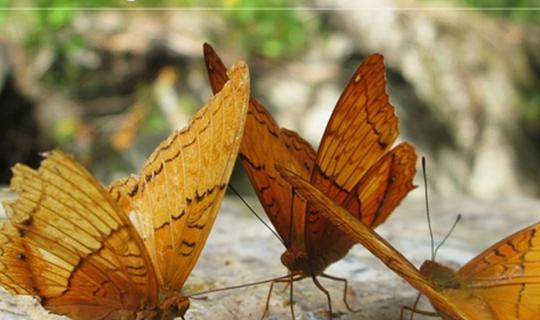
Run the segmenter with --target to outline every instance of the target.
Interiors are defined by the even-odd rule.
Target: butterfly
[[[287,181],[293,185],[296,192],[327,217],[339,228],[364,246],[395,272],[401,276],[430,300],[438,315],[445,319],[489,319],[493,320],[512,319],[538,319],[540,312],[540,223],[536,223],[513,234],[496,243],[474,258],[457,271],[430,260],[425,261],[419,271],[409,261],[373,230],[350,214],[346,209],[327,196],[315,186],[290,170],[280,166],[278,170]]]
[[[139,176],[134,176],[115,182],[107,190],[79,163],[61,151],[53,151],[46,155],[37,171],[19,163],[14,166],[11,188],[20,194],[16,200],[4,203],[9,219],[2,222],[0,234],[0,284],[11,293],[39,297],[43,306],[52,312],[76,319],[171,319],[183,315],[189,306],[189,299],[181,294],[181,289],[197,260],[208,236],[224,195],[235,162],[244,128],[249,96],[249,78],[247,66],[238,62],[228,73],[231,80],[199,112],[194,115],[185,129],[174,133],[158,145],[145,164]]]
[[[338,203],[346,208],[354,217],[373,228],[384,222],[393,210],[413,187],[412,179],[415,174],[416,155],[413,146],[405,142],[391,148],[398,135],[398,119],[385,91],[384,63],[381,55],[376,54],[367,57],[355,72],[342,94],[328,123],[318,150],[314,150],[310,144],[293,131],[280,127],[261,103],[251,97],[244,136],[240,149],[239,158],[266,213],[286,248],[280,259],[292,275],[311,277],[315,283],[327,296],[330,312],[331,308],[330,297],[317,280],[316,275],[342,281],[346,280],[325,275],[324,271],[328,266],[344,257],[355,243],[353,239],[334,225],[308,202],[295,195],[292,186],[275,170],[275,165],[283,166],[309,181]],[[213,91],[218,92],[227,80],[226,67],[210,45],[204,44],[204,52],[210,83]]]

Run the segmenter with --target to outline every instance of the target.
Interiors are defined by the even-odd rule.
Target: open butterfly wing
[[[4,203],[10,222],[3,226],[0,237],[4,242],[0,263],[10,269],[0,271],[2,284],[15,293],[27,293],[38,296],[45,307],[60,314],[68,314],[74,319],[116,319],[127,315],[134,316],[135,312],[145,307],[155,307],[158,299],[158,283],[151,261],[137,232],[104,189],[85,169],[69,156],[59,151],[53,151],[43,161],[37,171],[20,164],[14,165],[11,186],[20,196],[14,201]],[[14,288],[12,283],[17,281],[22,288]]]
[[[496,315],[498,319],[537,319],[540,314],[540,224],[537,223],[521,230],[495,244],[473,259],[460,269],[458,274],[472,291],[474,295],[480,297],[490,308],[492,313]]]
[[[345,209],[339,205],[307,181],[290,171],[282,167],[276,168],[286,180],[294,187],[295,191],[303,198],[310,203],[311,206],[326,217],[337,227],[356,241],[361,244],[395,272],[408,282],[415,288],[427,296],[439,311],[451,319],[470,319],[464,314],[442,294],[436,291],[433,285],[402,255],[372,229],[353,216]]]
[[[246,171],[264,209],[275,228],[286,245],[290,245],[292,240],[290,236],[292,212],[304,212],[303,202],[293,202],[293,194],[291,188],[274,169],[275,164],[285,165],[292,170],[306,178],[310,177],[315,157],[315,152],[309,144],[294,132],[286,129],[280,129],[275,121],[260,102],[251,97],[249,107],[244,136],[240,149],[240,158],[243,166]],[[209,79],[214,93],[218,92],[228,78],[225,72],[226,68],[221,60],[210,45],[204,44],[204,53]],[[303,235],[296,234],[292,236],[297,239],[303,239]]]
[[[317,156],[316,164],[311,179],[312,184],[369,226],[374,227],[383,222],[412,188],[412,181],[415,171],[416,157],[413,146],[403,145],[388,151],[398,135],[398,119],[386,93],[383,56],[376,54],[367,57],[356,71],[341,96],[327,125]],[[307,227],[307,246],[310,256],[326,256],[325,260],[328,264],[342,258],[354,243],[322,215],[308,206],[309,220]]]
[[[108,190],[122,207],[129,210],[129,216],[140,233],[152,259],[157,267],[161,286],[166,290],[180,290],[195,264],[208,236],[223,198],[235,161],[242,137],[247,111],[249,92],[249,78],[247,66],[243,63],[239,63],[231,68],[229,75],[231,79],[218,94],[211,98],[207,105],[194,115],[186,128],[173,134],[159,145],[146,162],[138,179],[131,177],[112,184]]]

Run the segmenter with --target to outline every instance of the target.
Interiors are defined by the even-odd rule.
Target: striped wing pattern
[[[307,252],[309,257],[320,260],[311,271],[317,273],[333,262],[342,258],[355,242],[328,221],[325,217],[294,195],[291,187],[275,170],[274,165],[285,167],[307,179],[337,202],[346,206],[353,215],[374,227],[383,222],[412,188],[412,178],[415,173],[416,156],[412,145],[404,144],[391,150],[391,146],[398,135],[398,119],[385,91],[384,65],[382,55],[373,55],[368,57],[356,71],[339,100],[326,128],[318,153],[294,131],[280,129],[263,105],[251,97],[245,136],[239,153],[245,169],[268,216],[290,251]],[[224,75],[225,66],[210,45],[204,45],[204,51],[210,82],[214,92],[220,89],[226,79]],[[306,227],[306,212],[309,219]]]
[[[25,258],[25,250],[23,241],[20,233],[9,220],[1,221],[0,232],[0,282],[11,294],[36,295],[36,291],[33,285],[33,277],[29,270],[28,262]]]
[[[351,214],[360,213],[361,221],[369,227],[374,228],[385,221],[409,191],[416,187],[411,183],[416,172],[416,155],[413,147],[407,143],[401,143],[384,155],[371,167],[357,184],[350,192],[343,195],[344,199],[341,204]],[[328,265],[342,258],[356,242],[347,234],[332,224],[318,230],[311,230],[307,237],[316,236],[320,243],[309,242],[315,255],[324,250],[325,264]],[[330,224],[322,214],[316,210],[312,210],[310,215],[311,221],[324,220]],[[323,239],[329,239],[325,243]]]
[[[224,195],[234,164],[241,140],[247,112],[247,103],[249,95],[249,77],[247,67],[243,62],[231,67],[229,74],[231,79],[216,96],[212,97],[207,105],[194,115],[186,129],[173,134],[159,145],[146,162],[139,177],[132,176],[128,178],[114,183],[109,187],[109,191],[114,198],[125,210],[141,235],[150,255],[158,270],[158,275],[162,288],[166,291],[180,290],[195,264],[208,236]]]
[[[145,306],[156,307],[158,295],[158,284],[150,259],[139,236],[126,217],[95,178],[73,159],[60,151],[54,151],[47,155],[37,171],[18,163],[13,169],[12,188],[20,194],[17,200],[4,203],[10,222],[4,222],[1,232],[2,248],[0,277],[2,285],[14,294],[28,294],[39,296],[43,305],[56,313],[68,315],[74,319],[117,319],[123,315],[128,319]]]
[[[251,96],[244,136],[240,149],[239,157],[246,172],[264,209],[275,228],[286,245],[291,246],[293,238],[303,239],[303,227],[296,227],[292,229],[301,232],[294,237],[290,237],[291,223],[299,223],[291,220],[294,212],[304,213],[305,203],[294,200],[291,188],[275,170],[274,165],[279,164],[285,165],[297,173],[308,178],[311,173],[315,157],[315,152],[311,146],[295,132],[285,129],[280,129],[276,122],[263,105]],[[211,86],[214,93],[219,92],[228,78],[225,72],[226,68],[211,46],[205,43],[204,50],[205,58]],[[296,214],[295,220],[304,214]],[[293,210],[293,200],[295,208]]]
[[[540,314],[540,224],[537,223],[521,230],[495,244],[469,262],[458,271],[458,275],[463,279],[465,285],[470,289],[472,294],[480,298],[490,308],[496,319],[537,319]]]
[[[14,165],[11,188],[20,194],[16,200],[4,203],[9,219],[0,223],[0,284],[13,294],[25,294],[39,297],[44,307],[56,313],[83,320],[149,319],[157,316],[168,319],[183,312],[185,298],[181,297],[180,290],[196,261],[207,237],[219,207],[238,152],[247,111],[249,91],[249,79],[247,66],[240,62],[230,70],[231,81],[195,115],[186,129],[175,133],[159,145],[142,170],[140,177],[132,176],[114,183],[106,191],[93,176],[71,157],[60,151],[54,151],[46,155],[37,171],[21,164]]]
[[[382,223],[412,188],[412,179],[415,173],[416,155],[413,147],[407,143],[393,149],[389,149],[398,135],[398,119],[386,93],[383,57],[377,53],[366,58],[355,72],[342,94],[329,121],[319,148],[315,166],[311,178],[311,183],[339,204],[344,206],[352,214],[372,227]],[[307,247],[310,256],[325,256],[325,264],[328,265],[344,257],[355,242],[331,223],[321,214],[308,206]]]
[[[471,319],[468,315],[461,310],[458,305],[449,300],[447,296],[442,293],[437,291],[434,285],[427,280],[403,255],[371,228],[355,217],[347,210],[338,204],[306,180],[283,167],[277,168],[281,174],[287,181],[293,185],[296,192],[313,206],[314,210],[317,210],[326,217],[338,228],[343,232],[349,235],[355,241],[361,244],[378,258],[392,270],[429,298],[437,309],[448,319],[456,320],[465,319]]]

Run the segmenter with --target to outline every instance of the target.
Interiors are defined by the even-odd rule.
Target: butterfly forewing
[[[285,129],[281,129],[263,105],[251,96],[245,129],[245,133],[240,149],[240,159],[259,198],[270,220],[286,245],[290,245],[292,240],[290,234],[293,211],[304,212],[304,204],[300,202],[295,202],[296,209],[293,209],[293,194],[290,185],[275,171],[274,164],[281,164],[300,174],[306,178],[310,176],[315,154],[312,147],[303,139],[293,132]],[[210,46],[205,44],[204,49],[205,59],[212,90],[217,94],[227,79],[226,68],[221,60]],[[295,219],[304,215],[296,215]],[[296,236],[302,238],[303,234]]]
[[[540,224],[534,224],[500,241],[486,250],[469,262],[459,270],[458,275],[463,278],[465,285],[469,287],[473,293],[482,299],[500,319],[536,319],[540,313]]]
[[[109,191],[119,202],[122,207],[130,209],[129,216],[141,234],[148,250],[159,271],[159,276],[162,287],[167,290],[179,290],[194,266],[208,236],[225,192],[241,141],[247,110],[247,103],[249,95],[249,78],[246,64],[236,64],[229,73],[231,79],[216,96],[194,116],[186,128],[172,135],[158,146],[144,166],[138,179],[132,177],[112,184]]]
[[[316,163],[318,170],[314,170],[311,182],[318,183],[319,179],[329,179],[345,191],[350,191],[382,154],[391,147],[398,135],[398,119],[394,112],[394,107],[390,104],[386,90],[383,57],[377,53],[366,58],[356,71],[339,99],[326,128],[318,151]]]
[[[412,145],[388,151],[398,135],[398,119],[394,112],[394,108],[390,103],[386,92],[383,57],[376,54],[367,57],[354,74],[339,100],[327,125],[317,156],[316,164],[311,177],[311,183],[332,199],[349,210],[354,216],[373,227],[383,222],[412,188],[412,179],[415,173],[416,156]],[[307,227],[307,246],[310,256],[324,256],[327,264],[340,259],[346,254],[354,242],[318,212],[310,209],[308,204],[309,220]]]
[[[21,283],[30,294],[39,296],[44,306],[60,314],[68,314],[75,319],[114,319],[126,314],[132,315],[145,306],[152,307],[157,304],[158,292],[157,278],[142,241],[126,217],[96,180],[81,166],[70,157],[59,151],[52,151],[43,162],[37,171],[19,164],[14,167],[11,187],[20,194],[16,201],[4,203],[10,220],[17,230],[8,227],[2,231],[3,236],[11,237],[11,242],[20,252],[16,255],[26,266],[15,265],[18,270],[28,270],[28,279]],[[1,263],[10,266],[13,256],[3,247],[3,253],[0,259]],[[21,241],[18,245],[17,238]]]

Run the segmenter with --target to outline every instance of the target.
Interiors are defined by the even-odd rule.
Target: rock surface
[[[196,267],[185,286],[185,294],[195,293],[209,289],[243,284],[284,275],[286,271],[279,261],[283,247],[262,224],[256,220],[236,198],[229,197],[225,201],[208,242]],[[437,241],[445,234],[459,212],[464,218],[439,253],[437,260],[449,266],[459,267],[488,246],[522,227],[536,222],[540,216],[540,200],[516,197],[487,202],[457,196],[450,198],[432,197],[430,201],[435,236]],[[364,319],[383,320],[398,319],[401,306],[414,303],[416,292],[368,252],[360,246],[355,246],[343,260],[331,266],[327,271],[331,275],[348,278],[351,289],[347,297],[353,308],[361,308],[358,313],[352,314],[346,310],[342,301],[342,284],[334,281],[320,280],[331,293],[335,320]],[[390,218],[378,231],[415,264],[419,265],[429,256],[430,244],[425,216],[423,196],[421,190],[415,190],[403,203]],[[263,310],[268,290],[268,284],[209,294],[205,300],[193,300],[186,319],[259,319]],[[326,319],[326,298],[308,278],[294,284],[294,299],[297,319]],[[14,297],[2,292],[0,296],[0,319],[62,319],[45,311],[29,297]],[[281,292],[283,285],[278,284],[273,294],[267,319],[290,319],[289,302],[289,291]],[[256,206],[255,198],[247,200]],[[430,308],[424,301],[423,308]],[[420,315],[414,319],[424,319]]]

